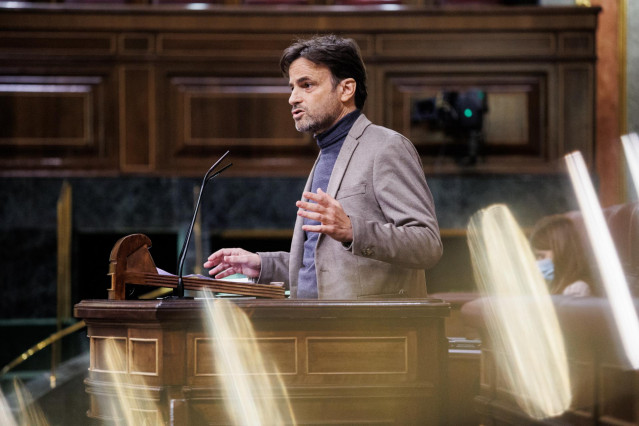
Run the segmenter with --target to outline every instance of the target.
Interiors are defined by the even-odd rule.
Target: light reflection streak
[[[232,303],[226,300],[212,297],[210,292],[205,291],[205,300],[207,315],[207,328],[210,336],[215,362],[215,375],[222,385],[224,393],[227,413],[235,425],[257,426],[265,424],[272,425],[295,424],[295,420],[286,390],[275,365],[269,361],[260,350],[251,322],[245,313]]]
[[[111,374],[111,379],[115,393],[115,398],[106,398],[101,402],[105,411],[111,416],[115,424],[120,425],[132,426],[157,425],[162,424],[159,404],[152,396],[142,377],[127,371],[126,350],[122,351],[123,347],[117,345],[116,339],[108,338],[105,342],[105,363]]]
[[[540,419],[559,415],[569,408],[572,399],[568,366],[563,339],[547,286],[537,267],[528,242],[507,207],[503,205],[495,205],[474,214],[468,226],[468,241],[477,283],[485,302],[484,316],[495,354],[497,367],[504,378],[509,389],[524,412],[533,418]]]
[[[639,321],[622,267],[602,211],[581,153],[575,152],[564,156],[584,221],[586,229],[600,272],[605,291],[611,307],[613,318],[620,336],[622,345],[631,367],[635,370],[639,368]]]
[[[3,394],[0,389],[0,424],[8,426],[18,426],[11,412],[11,408]]]
[[[17,402],[17,407],[15,407],[16,418],[12,412],[11,405],[0,390],[0,425],[7,426],[29,425],[30,426],[48,426],[49,423],[39,406],[35,402],[30,394],[18,379],[14,379],[13,384],[13,395]]]
[[[639,136],[635,133],[630,134],[621,136],[622,143],[624,151],[634,185],[635,190],[639,195]]]

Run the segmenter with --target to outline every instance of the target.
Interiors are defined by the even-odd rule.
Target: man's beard
[[[316,134],[327,130],[334,121],[334,117],[329,115],[324,115],[318,118],[310,117],[306,112],[305,115],[301,120],[295,122],[296,129],[300,132],[307,132]]]
[[[326,112],[321,115],[317,116],[310,115],[308,111],[304,109],[304,116],[301,120],[295,121],[295,127],[298,132],[307,132],[315,134],[318,134],[327,130],[330,128],[337,118],[339,113],[337,110]]]

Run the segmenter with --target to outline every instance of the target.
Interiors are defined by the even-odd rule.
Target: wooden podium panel
[[[298,424],[444,424],[448,344],[444,332],[444,319],[449,313],[449,305],[438,299],[409,299],[398,301],[341,301],[236,299],[235,303],[249,316],[255,330],[257,343],[265,355],[273,359],[285,385]],[[140,378],[144,385],[129,386],[128,396],[139,401],[138,410],[144,410],[152,421],[174,425],[199,424],[231,424],[225,413],[223,392],[214,370],[210,342],[203,325],[205,310],[204,301],[186,299],[148,301],[106,300],[87,300],[75,305],[75,316],[86,321],[90,340],[91,358],[86,390],[92,400],[87,416],[109,421],[105,403],[116,398],[116,382],[123,377]],[[113,338],[124,360],[122,365],[114,367],[107,364],[104,355],[107,338]]]

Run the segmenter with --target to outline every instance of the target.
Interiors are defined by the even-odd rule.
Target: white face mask
[[[537,265],[542,275],[547,282],[551,282],[554,278],[554,265],[552,259],[548,258],[537,260]]]

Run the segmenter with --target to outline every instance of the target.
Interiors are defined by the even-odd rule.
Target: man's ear
[[[342,89],[341,97],[340,98],[343,103],[345,103],[354,98],[356,87],[356,81],[352,78],[346,78],[340,82]]]

